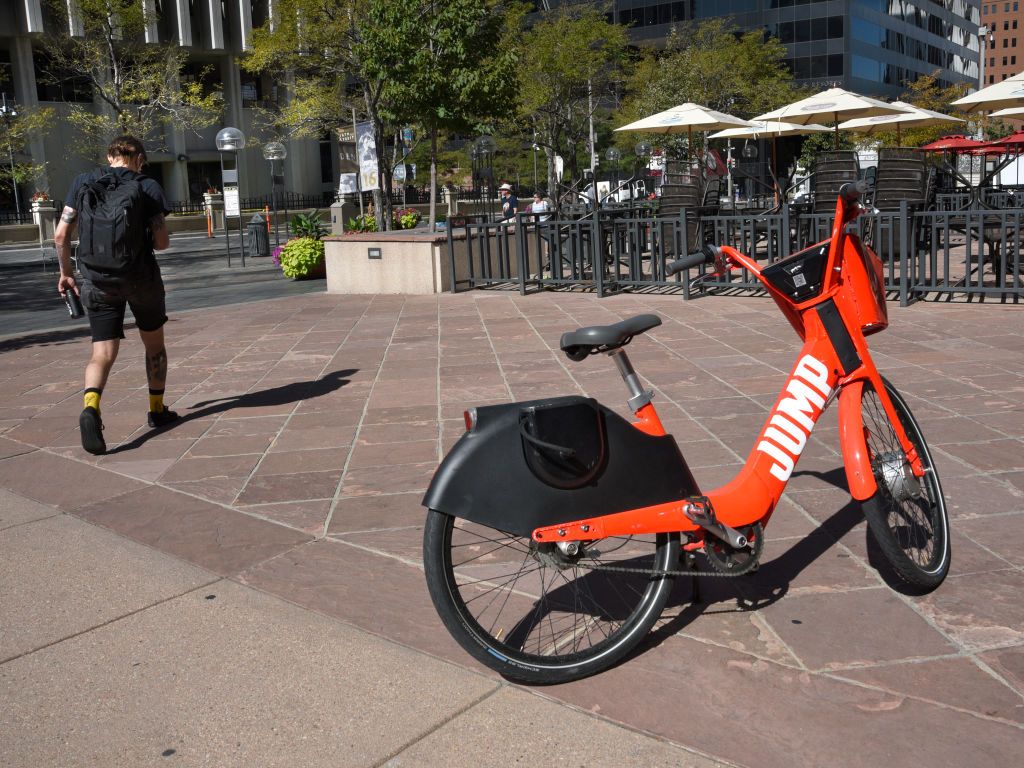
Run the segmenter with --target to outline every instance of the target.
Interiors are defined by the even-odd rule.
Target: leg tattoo
[[[167,368],[167,357],[165,348],[161,348],[160,350],[152,354],[147,354],[145,359],[147,379],[151,388],[162,389],[166,380]]]

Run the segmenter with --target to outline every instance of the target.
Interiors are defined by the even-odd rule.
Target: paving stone
[[[872,690],[746,656],[730,650],[684,638],[672,638],[600,676],[548,689],[549,695],[582,709],[631,725],[643,724],[645,730],[723,760],[763,768],[791,768],[796,754],[802,764],[838,767],[880,764],[899,766],[977,764],[978,759],[1013,762],[1019,748],[1020,729],[905,697]],[[915,739],[911,750],[906,749],[907,733],[927,734],[927,738]],[[735,738],[739,726],[744,737]]]
[[[0,489],[0,530],[61,514],[59,510],[5,490]]]
[[[112,498],[132,490],[143,488],[145,484],[84,463],[42,452],[37,452],[0,460],[0,486],[23,496],[58,508],[63,511],[72,510],[85,505]]]
[[[422,525],[426,515],[426,508],[422,506],[423,493],[403,493],[340,498],[331,514],[328,535],[338,535],[350,532],[405,527]]]
[[[124,494],[118,498],[78,509],[75,513],[84,519],[115,531],[125,536],[223,575],[231,575],[283,552],[310,539],[308,535],[167,489],[154,486]]]
[[[1024,703],[1019,692],[993,677],[988,671],[978,666],[971,657],[963,658],[946,658],[899,664],[887,664],[869,667],[846,669],[835,673],[834,677],[865,683],[892,693],[941,703],[954,708],[968,711],[981,716],[1024,724]]]
[[[956,652],[957,648],[896,595],[884,588],[820,594],[795,595],[764,608],[762,614],[776,633],[806,666],[812,669],[824,669],[853,666],[889,661],[935,657]],[[899,634],[891,632],[893,626],[900,626]]]
[[[61,515],[25,524],[0,532],[0,604],[6,617],[0,635],[0,662],[56,642],[216,580],[213,574],[186,564],[177,559],[156,554],[144,547],[71,517]]]
[[[193,766],[213,761],[219,766],[364,766],[377,764],[448,721],[498,686],[496,682],[438,661],[230,582],[220,582],[4,665],[0,681],[0,726],[19,737],[0,740],[0,763],[7,765],[84,765],[135,766],[156,764],[169,758]]]
[[[939,589],[917,601],[918,610],[954,639],[964,650],[974,651],[1024,643],[1024,606],[1019,599],[1024,584],[1024,572],[1017,569],[983,574],[972,574],[948,578]]]
[[[547,756],[554,762],[562,762],[554,755],[572,755],[582,761],[584,755],[598,756],[604,765],[653,765],[677,768],[725,768],[725,764],[665,742],[561,706],[521,690],[504,687],[454,720],[402,752],[388,762],[387,766],[435,766],[447,768],[455,762],[462,765],[511,764],[535,763]]]
[[[336,540],[322,540],[302,546],[250,569],[240,576],[243,583],[282,597],[295,604],[345,621],[372,633],[429,653],[480,669],[465,654],[443,628],[430,600],[422,570],[392,557],[368,552]]]
[[[236,499],[238,504],[255,504],[314,499],[328,499],[333,498],[342,474],[341,469],[331,471],[301,472],[285,474],[270,474],[258,473],[251,478]]]

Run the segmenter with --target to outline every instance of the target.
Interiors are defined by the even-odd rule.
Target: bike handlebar
[[[671,276],[686,269],[693,268],[705,263],[714,263],[719,255],[718,249],[714,245],[705,244],[700,252],[693,253],[669,263],[666,266],[666,276]]]
[[[666,275],[671,276],[684,270],[699,266],[707,261],[704,252],[697,252],[673,261],[666,265]]]
[[[839,191],[839,196],[845,203],[850,204],[858,201],[867,191],[867,184],[862,180],[857,182],[850,182],[842,185]]]

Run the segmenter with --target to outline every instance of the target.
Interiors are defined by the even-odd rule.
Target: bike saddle
[[[560,341],[560,347],[571,360],[579,361],[594,353],[608,351],[628,344],[634,336],[662,324],[661,318],[653,314],[644,314],[632,317],[611,325],[591,326],[564,333]]]

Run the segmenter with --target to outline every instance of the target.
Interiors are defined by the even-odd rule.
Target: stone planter
[[[34,222],[38,228],[40,241],[43,242],[53,239],[56,225],[57,213],[55,202],[50,200],[43,201],[31,201],[31,210]]]

